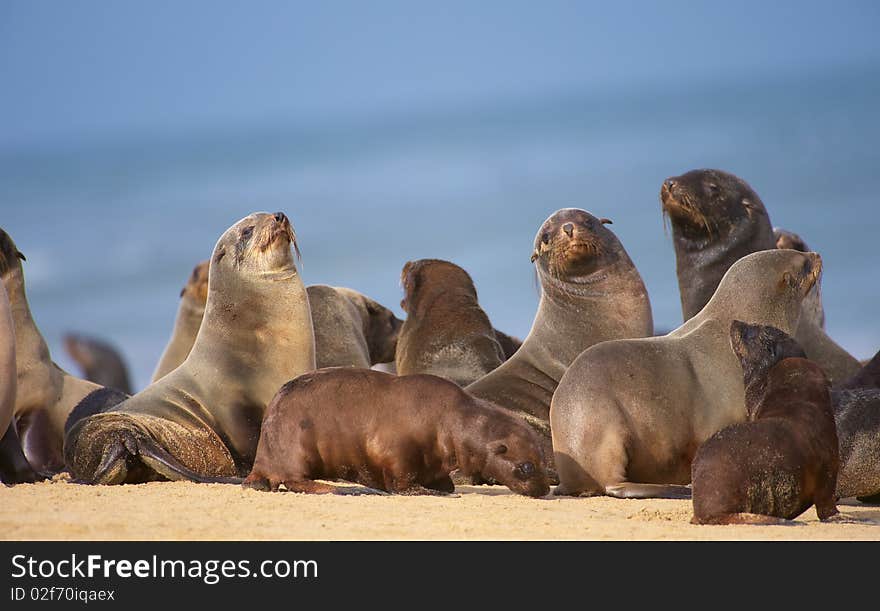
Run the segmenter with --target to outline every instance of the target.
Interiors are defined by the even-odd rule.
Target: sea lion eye
[[[494,452],[496,454],[503,454],[507,452],[507,446],[503,444],[499,444],[499,445],[495,447]]]
[[[707,186],[709,191],[712,195],[716,195],[720,193],[720,189],[717,184],[713,183],[708,183]]]
[[[541,241],[545,244],[548,244],[550,240],[550,235],[548,232],[544,232],[541,237]]]
[[[248,240],[250,239],[252,235],[254,230],[254,226],[247,226],[241,233],[241,238],[244,240]]]

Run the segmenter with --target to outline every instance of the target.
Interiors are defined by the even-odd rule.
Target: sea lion
[[[837,514],[835,491],[839,460],[837,435],[831,401],[829,380],[819,366],[805,358],[805,352],[790,336],[773,327],[733,321],[730,330],[730,343],[742,366],[745,388],[745,405],[748,421],[722,428],[699,447],[692,465],[693,515],[692,524],[783,523],[796,517],[815,504],[819,519],[824,521]]]
[[[402,494],[430,494],[454,492],[450,473],[454,470],[496,480],[519,494],[535,497],[545,496],[549,491],[539,437],[519,419],[468,394],[451,381],[432,375],[397,376],[367,369],[331,368],[308,373],[283,385],[266,410],[254,466],[243,485],[262,490],[277,490],[282,482],[288,490],[302,492],[334,492],[337,488],[314,479],[347,480],[385,491]]]
[[[80,481],[109,484],[133,483],[163,478],[208,481],[247,473],[252,465],[264,409],[278,388],[288,379],[315,368],[314,341],[308,299],[291,253],[291,243],[296,248],[295,233],[285,214],[252,213],[229,228],[217,242],[211,259],[205,315],[193,348],[182,364],[143,391],[109,410],[80,420],[68,429],[64,455],[72,475]]]
[[[667,336],[603,342],[584,351],[566,371],[552,400],[550,419],[556,467],[560,481],[555,494],[578,495],[582,494],[640,498],[688,496],[689,491],[682,487],[690,481],[692,459],[699,445],[723,427],[746,420],[742,369],[729,345],[729,328],[733,319],[748,320],[790,331],[797,325],[802,300],[821,272],[820,255],[783,249],[753,253],[736,262],[727,272],[709,303],[695,316]]]
[[[545,436],[547,460],[551,463],[552,449],[549,444],[549,415],[551,400],[558,383],[571,363],[586,348],[606,340],[649,336],[654,329],[649,298],[641,277],[618,238],[605,225],[612,221],[597,218],[585,211],[577,209],[563,209],[554,213],[543,223],[536,236],[531,258],[541,284],[540,304],[530,332],[515,355],[486,376],[466,387],[468,392],[524,417]]]
[[[64,425],[69,414],[79,401],[100,386],[68,374],[52,361],[49,350],[32,317],[26,295],[23,269],[21,264],[25,259],[9,235],[0,228],[0,273],[8,295],[14,326],[17,379],[14,415],[16,430],[24,453],[30,466],[37,472],[48,475],[60,471],[64,465],[62,448]]]
[[[511,358],[522,345],[522,340],[516,337],[507,334],[497,329],[494,329],[495,337],[502,349],[505,361]]]
[[[505,356],[489,318],[478,303],[477,292],[472,279],[466,271],[452,262],[435,259],[421,259],[405,263],[401,273],[401,285],[405,294],[400,306],[408,314],[399,335],[395,361],[398,375],[408,375],[421,373],[436,375],[450,380],[463,387],[486,375],[505,361]]]
[[[86,379],[102,386],[116,389],[128,395],[132,393],[128,370],[122,357],[117,349],[105,341],[79,334],[68,333],[63,339],[63,343],[68,354],[81,368]]]
[[[866,362],[863,367],[850,378],[837,386],[840,389],[860,389],[869,388],[880,389],[880,351],[878,351],[873,358]]]
[[[667,179],[661,187],[660,196],[664,217],[671,221],[683,315],[685,322],[698,313],[709,300],[723,275],[732,264],[747,254],[776,248],[771,222],[763,203],[754,190],[742,179],[721,170],[693,170],[682,175]],[[808,302],[807,312],[802,318],[795,336],[810,358],[823,368],[835,384],[852,376],[859,367],[858,361],[839,346],[817,325]]]
[[[808,320],[824,330],[825,324],[825,315],[821,297],[821,279],[811,290],[805,299],[802,305],[802,320]],[[783,249],[791,249],[803,252],[808,252],[812,250],[803,239],[802,236],[778,227],[773,229],[774,238],[776,243],[776,248]]]
[[[171,337],[162,354],[150,382],[155,382],[177,367],[186,359],[193,345],[203,318],[208,294],[208,276],[210,260],[206,260],[199,263],[194,267],[185,285],[180,292],[180,301]]]
[[[392,311],[367,296],[349,288],[312,285],[307,288],[315,334],[317,368],[345,366],[369,368],[373,364],[394,361],[399,332],[403,323]]]

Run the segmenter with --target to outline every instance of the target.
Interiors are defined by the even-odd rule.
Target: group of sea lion
[[[291,248],[299,255],[294,228],[284,213],[253,213],[222,234],[209,260],[198,264],[184,287],[171,338],[146,389],[132,396],[124,367],[105,345],[77,336],[66,337],[65,346],[93,382],[72,377],[54,364],[26,304],[21,254],[5,231],[0,236],[0,349],[0,475],[5,483],[28,482],[66,470],[76,482],[110,484],[182,479],[304,492],[430,494],[453,493],[456,482],[499,483],[527,496],[562,495],[606,495],[625,498],[694,498],[694,523],[772,523],[792,519],[815,503],[820,520],[833,517],[837,498],[856,496],[867,502],[880,500],[880,353],[864,367],[826,335],[819,284],[823,261],[797,234],[774,228],[762,200],[744,180],[720,170],[695,170],[663,181],[660,197],[664,218],[671,222],[684,324],[667,335],[655,336],[650,303],[642,277],[606,220],[579,209],[559,209],[540,226],[530,252],[542,292],[530,333],[522,342],[496,329],[479,303],[472,276],[452,262],[428,258],[405,263],[401,274],[403,322],[389,309],[353,289],[303,284]],[[364,487],[351,489],[315,480],[348,480]]]

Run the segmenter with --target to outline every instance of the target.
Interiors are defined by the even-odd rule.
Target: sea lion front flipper
[[[23,483],[33,483],[43,479],[29,464],[23,452],[14,423],[10,423],[6,432],[0,440],[0,484],[11,485]]]
[[[612,497],[630,499],[664,498],[667,499],[690,499],[692,495],[692,491],[688,486],[669,484],[651,484],[625,482],[617,484],[605,486],[605,494]]]
[[[150,439],[138,441],[138,453],[143,463],[171,481],[186,480],[201,483],[234,484],[239,485],[243,483],[243,478],[237,477],[215,476],[204,476],[193,471],[184,465],[163,447]]]

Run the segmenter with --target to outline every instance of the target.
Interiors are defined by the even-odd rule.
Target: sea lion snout
[[[285,214],[284,213],[279,211],[274,214],[274,220],[278,223],[280,223],[289,222]]]

